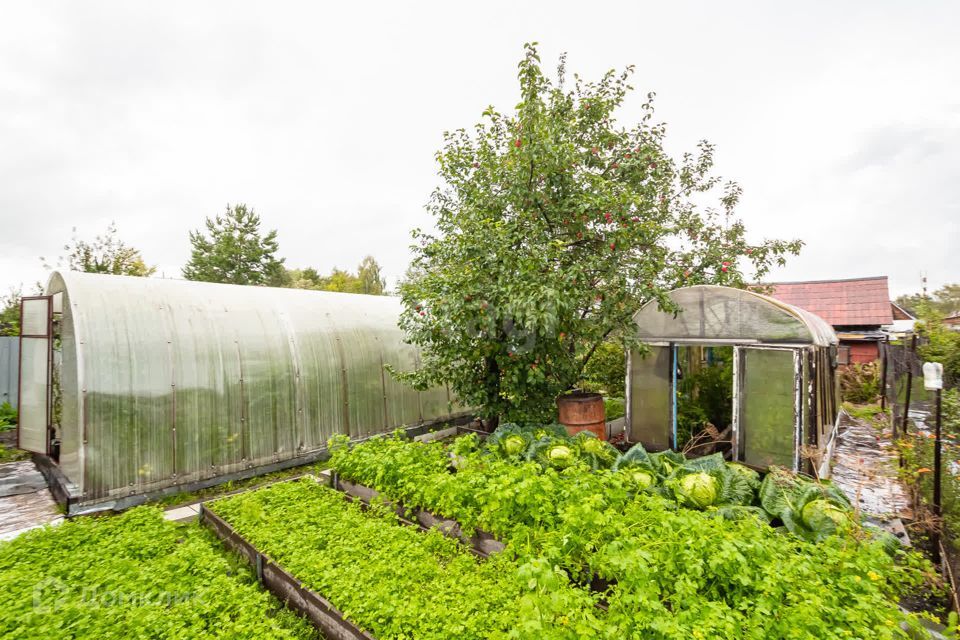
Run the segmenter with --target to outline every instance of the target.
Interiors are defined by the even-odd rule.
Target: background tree
[[[276,229],[262,235],[260,229],[261,219],[252,208],[248,209],[244,203],[232,207],[227,205],[225,214],[206,219],[206,234],[199,230],[190,232],[190,240],[192,247],[191,258],[182,271],[184,277],[189,280],[248,285],[282,286],[287,283],[287,275],[283,265],[284,260],[276,257],[278,247]]]
[[[359,293],[374,295],[384,295],[386,287],[386,281],[382,274],[380,266],[372,256],[366,256],[361,262],[358,268],[357,276],[359,281]]]
[[[22,288],[11,287],[7,295],[0,297],[0,336],[18,336],[20,324],[20,303],[22,296]]]
[[[960,313],[960,283],[954,283],[945,285],[934,292],[932,296],[924,293],[919,293],[899,296],[896,300],[897,304],[915,316],[919,317],[923,311],[936,313],[945,317],[953,314]]]
[[[621,74],[609,72],[596,83],[575,78],[573,89],[566,88],[562,58],[556,84],[543,75],[535,45],[528,45],[519,67],[521,102],[510,116],[488,107],[476,128],[445,133],[445,147],[436,155],[443,184],[433,194],[428,207],[434,218],[436,232],[414,231],[413,262],[400,291],[405,307],[400,321],[411,342],[422,347],[423,363],[418,372],[393,372],[400,378],[421,387],[447,382],[465,404],[482,407],[482,415],[490,420],[544,420],[554,417],[554,397],[574,387],[601,344],[613,335],[632,347],[631,315],[649,299],[671,308],[665,294],[678,285],[708,283],[744,286],[742,267],[751,267],[755,279],[799,250],[802,243],[773,240],[748,244],[743,224],[732,216],[741,188],[711,175],[714,147],[702,141],[697,152],[675,161],[664,152],[665,125],[653,123],[652,93],[647,97],[642,121],[628,129],[617,125],[613,115],[631,89],[627,81],[632,68]],[[716,208],[699,205],[715,197]]]
[[[372,256],[367,256],[361,262],[355,274],[335,267],[329,276],[321,276],[315,268],[293,269],[287,271],[288,286],[295,288],[377,295],[385,295],[386,283],[381,274],[381,268]]]
[[[78,238],[75,227],[70,241],[63,248],[67,255],[57,258],[57,267],[81,272],[146,277],[155,273],[156,268],[145,263],[140,251],[127,245],[119,239],[116,224],[111,222],[104,233],[95,237],[91,243]],[[46,269],[53,268],[41,257]]]
[[[917,350],[921,358],[925,361],[939,362],[944,366],[945,384],[950,387],[960,385],[960,332],[954,330],[943,323],[943,319],[950,313],[941,311],[943,305],[937,305],[936,294],[934,300],[923,300],[915,307],[916,314],[920,321],[916,325],[915,329],[922,339]]]

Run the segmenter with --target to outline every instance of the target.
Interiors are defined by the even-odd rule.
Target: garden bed
[[[374,640],[372,636],[347,620],[345,616],[328,601],[317,593],[306,588],[293,576],[278,565],[267,558],[239,534],[225,521],[210,510],[201,505],[200,510],[200,521],[222,540],[230,550],[236,552],[255,569],[258,581],[288,607],[308,620],[324,633],[325,637],[335,640]]]
[[[365,507],[345,494],[306,479],[272,485],[205,505],[203,519],[257,568],[266,586],[334,638],[486,638],[529,637],[583,637],[582,629],[600,629],[595,597],[566,583],[551,567],[541,564],[518,565],[509,554],[495,554],[482,560],[439,530],[422,530],[399,523],[395,511],[372,502]]]
[[[117,516],[87,517],[67,521],[56,527],[32,530],[0,546],[0,638],[95,638],[99,640],[128,640],[132,638],[268,638],[280,640],[318,640],[318,632],[260,588],[250,571],[221,549],[215,537],[200,526],[175,524],[164,520],[161,509],[142,506]]]
[[[858,527],[811,542],[774,528],[747,509],[727,520],[722,510],[683,508],[631,485],[629,475],[577,466],[558,471],[529,462],[503,460],[458,442],[446,447],[387,438],[333,451],[333,465],[341,476],[379,492],[375,497],[458,521],[462,531],[485,530],[498,537],[519,562],[535,561],[558,567],[575,582],[592,585],[610,609],[602,615],[604,624],[621,634],[655,638],[692,637],[899,637],[899,626],[917,626],[917,619],[898,610],[898,597],[935,578],[931,567],[914,554],[889,548]],[[450,472],[451,456],[461,462],[455,474]]]

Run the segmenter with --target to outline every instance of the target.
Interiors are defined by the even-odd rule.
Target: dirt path
[[[911,501],[908,493],[898,479],[899,455],[893,445],[889,428],[879,428],[866,420],[852,417],[844,411],[841,416],[836,446],[834,451],[831,478],[835,484],[843,490],[855,505],[866,515],[880,519],[899,518],[909,520],[913,518]]]

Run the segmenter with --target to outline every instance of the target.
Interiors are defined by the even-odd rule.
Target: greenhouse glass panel
[[[647,356],[640,356],[635,350],[630,356],[629,419],[630,441],[641,442],[649,448],[657,450],[669,448],[671,444],[672,424],[672,394],[671,365],[672,359],[671,346],[650,346]]]
[[[670,292],[669,298],[676,310],[661,310],[656,301],[649,302],[634,315],[640,340],[677,342],[692,341],[719,343],[723,342],[804,343],[827,344],[831,339],[835,343],[836,337],[831,328],[816,316],[769,297],[744,290],[705,285],[678,289]]]
[[[303,456],[321,454],[331,436],[342,433],[358,438],[451,416],[446,388],[439,387],[421,393],[395,380],[383,367],[390,364],[400,370],[414,370],[420,358],[397,325],[402,306],[397,298],[77,273],[53,273],[47,291],[63,295],[61,390],[61,469],[84,501],[121,497],[278,463],[288,466]]]
[[[743,453],[742,460],[748,464],[763,467],[776,464],[793,470],[795,458],[797,380],[795,374],[795,350],[748,348],[742,349],[743,359],[740,398],[740,443]]]
[[[45,337],[49,335],[49,323],[51,310],[49,297],[44,296],[38,297],[23,297],[21,304],[21,319],[20,332],[22,336],[32,336]]]
[[[24,450],[39,453],[47,453],[48,415],[47,402],[49,389],[48,370],[50,342],[48,338],[24,338],[20,342],[20,378],[21,392],[19,402],[18,447]]]

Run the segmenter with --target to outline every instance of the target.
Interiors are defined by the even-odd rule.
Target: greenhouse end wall
[[[397,298],[75,273],[53,274],[47,294],[62,294],[59,436],[61,441],[60,468],[84,501],[144,493],[302,457],[324,449],[331,435],[344,434],[355,439],[461,414],[443,387],[419,392],[392,379],[384,365],[411,371],[419,366],[418,350],[405,343],[397,322],[402,306]]]
[[[630,440],[655,450],[676,446],[672,433],[677,411],[677,365],[669,354],[684,346],[733,347],[734,361],[732,387],[732,458],[760,467],[775,464],[798,470],[814,470],[824,474],[836,425],[838,407],[835,375],[837,336],[826,322],[811,313],[754,292],[718,286],[700,285],[670,291],[671,308],[661,308],[655,300],[633,314],[637,338],[646,343],[645,349],[633,349],[629,355],[627,432]]]

